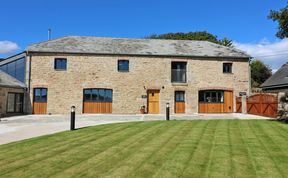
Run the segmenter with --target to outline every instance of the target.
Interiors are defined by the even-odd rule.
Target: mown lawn
[[[147,177],[288,177],[288,124],[283,124],[275,121],[253,120],[203,120],[201,121],[167,121],[143,122],[103,125],[81,129],[71,132],[69,131],[51,135],[0,146],[0,177],[72,177]]]

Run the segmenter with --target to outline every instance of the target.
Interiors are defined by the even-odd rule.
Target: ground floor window
[[[8,93],[7,102],[7,113],[22,113],[23,111],[23,93]]]
[[[91,89],[84,89],[83,94],[83,113],[112,113],[112,104],[113,92],[111,89],[93,88]]]
[[[178,102],[185,102],[185,91],[175,91],[175,101]]]
[[[47,102],[47,88],[35,88],[34,91],[34,102]]]
[[[110,89],[84,89],[84,102],[112,102],[112,90]]]
[[[209,90],[205,91],[199,91],[199,102],[212,103],[223,103],[224,101],[224,91],[218,90]]]

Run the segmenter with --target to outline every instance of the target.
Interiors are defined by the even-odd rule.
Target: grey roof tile
[[[10,87],[15,88],[24,88],[26,87],[25,84],[13,77],[0,70],[0,86]]]
[[[170,40],[148,39],[119,38],[92,37],[76,36],[68,36],[60,38],[30,45],[27,49],[28,51],[39,52],[48,52],[71,53],[99,54],[139,55],[171,56],[204,57],[219,57],[242,58],[249,58],[251,57],[244,52],[236,49],[223,46],[206,41],[178,40]]]
[[[288,85],[288,64],[284,64],[282,67],[269,78],[261,85],[262,88],[273,87],[277,87],[285,85]]]

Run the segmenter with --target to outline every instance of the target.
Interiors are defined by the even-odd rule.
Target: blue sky
[[[196,0],[144,0],[140,1],[130,0],[53,0],[46,1],[42,0],[1,0],[0,7],[1,26],[0,31],[0,57],[5,57],[23,51],[29,44],[45,40],[47,40],[47,32],[48,28],[52,28],[52,38],[70,35],[97,36],[116,37],[133,37],[140,38],[150,34],[158,34],[170,32],[207,31],[212,33],[221,38],[226,36],[234,41],[237,47],[245,51],[257,47],[253,52],[249,51],[250,55],[255,55],[255,50],[259,52],[259,47],[264,46],[265,50],[259,55],[266,56],[273,52],[288,49],[288,41],[277,39],[275,35],[277,28],[277,24],[266,18],[272,8],[276,10],[284,7],[288,1],[280,0]],[[283,61],[288,59],[288,55],[281,58],[280,62],[276,64],[270,60],[262,59],[266,62],[274,69],[278,68]],[[271,52],[271,48],[280,44],[280,47]]]

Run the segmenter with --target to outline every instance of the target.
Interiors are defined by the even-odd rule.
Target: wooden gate
[[[247,113],[252,114],[270,117],[276,118],[277,117],[278,101],[278,97],[273,95],[267,94],[257,94],[247,98]]]
[[[238,113],[242,113],[242,97],[240,96],[241,97],[236,97],[236,112]]]

